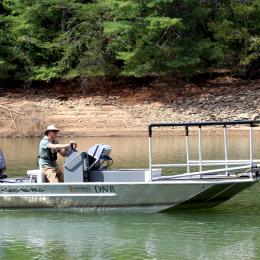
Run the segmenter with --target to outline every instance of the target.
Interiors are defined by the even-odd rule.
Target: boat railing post
[[[227,135],[227,129],[226,125],[222,126],[224,127],[224,151],[225,161],[226,165],[225,166],[227,170],[228,168],[228,150]],[[228,170],[226,173],[227,177],[229,175]]]
[[[189,147],[189,130],[188,126],[185,126],[185,133],[186,149],[186,153],[187,173],[190,173],[190,164],[189,166],[190,162]]]
[[[201,125],[199,125],[199,170],[202,171],[202,132]]]
[[[253,148],[254,150],[253,145],[253,124],[250,124],[250,129],[249,127],[250,135],[250,155],[249,153],[250,159],[250,164],[252,168],[253,165]],[[253,178],[253,174],[251,169],[250,173],[250,177]]]
[[[150,181],[152,181],[152,136],[149,136],[148,142],[149,144],[149,169],[150,177]]]

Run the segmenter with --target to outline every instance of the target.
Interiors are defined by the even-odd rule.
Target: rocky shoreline
[[[92,85],[78,88],[64,89],[59,87],[34,91],[30,89],[24,90],[14,88],[7,90],[1,90],[0,103],[0,137],[39,136],[46,125],[53,123],[58,125],[63,131],[63,135],[80,136],[102,136],[125,135],[145,135],[147,131],[147,124],[154,122],[212,121],[219,120],[260,120],[260,80],[246,81],[230,77],[220,77],[201,83],[187,82],[182,84],[173,82],[169,79],[158,79],[136,86],[132,84],[123,84],[119,86],[110,81],[102,82],[96,87]]]

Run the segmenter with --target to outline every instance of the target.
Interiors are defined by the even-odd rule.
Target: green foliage
[[[211,36],[203,22],[209,20],[211,16],[211,9],[206,5],[200,5],[195,1],[181,1],[154,0],[150,1],[127,1],[128,9],[136,11],[134,17],[131,11],[129,17],[120,4],[114,5],[114,1],[105,1],[110,3],[111,8],[110,12],[113,19],[105,23],[105,32],[109,38],[108,49],[111,45],[110,53],[123,63],[121,74],[128,76],[143,76],[153,73],[160,74],[173,73],[192,74],[205,71],[210,63],[216,63],[217,59],[222,58],[222,53],[219,44],[211,40]],[[121,1],[115,1],[120,3]]]
[[[9,79],[14,72],[16,68],[16,65],[12,63],[13,58],[12,58],[14,51],[14,47],[13,49],[10,43],[11,43],[11,36],[9,32],[9,28],[10,26],[4,14],[0,15],[0,73],[0,80],[2,80]],[[3,13],[6,10],[2,10]]]
[[[248,66],[250,66],[251,69],[259,69],[260,59],[260,37],[251,37],[248,41],[249,44],[247,54],[244,58],[241,59],[240,64],[247,67]]]
[[[103,36],[102,15],[104,7],[97,3],[93,4],[91,1],[84,3],[75,0],[69,1],[56,0],[50,1],[45,0],[41,1],[33,0],[5,0],[4,4],[8,14],[5,18],[9,20],[12,39],[11,44],[13,45],[14,53],[14,64],[18,65],[16,70],[13,72],[16,79],[24,80],[28,79],[33,80],[47,80],[53,78],[68,78],[78,76],[89,76],[106,75],[113,71],[113,66],[106,61],[109,59],[103,51],[105,40]]]
[[[241,1],[231,0],[229,1],[224,1],[219,9],[219,15],[217,19],[209,23],[209,30],[213,32],[214,39],[219,42],[224,53],[222,61],[222,65],[227,66],[236,71],[240,71],[244,74],[250,70],[259,68],[259,51],[260,13],[260,0]]]
[[[232,70],[246,73],[259,69],[260,59],[260,0],[216,0],[212,1],[202,0],[87,0],[3,0],[0,4],[0,80],[10,79],[27,80],[48,80],[54,78],[71,78],[79,76],[89,77],[119,75],[140,77],[153,74],[158,75],[172,74],[189,75],[210,71],[220,67],[226,67]]]

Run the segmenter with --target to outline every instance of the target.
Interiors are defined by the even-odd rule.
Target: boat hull
[[[167,210],[176,210],[195,209],[210,208],[218,206],[218,205],[223,203],[242,191],[247,188],[251,187],[254,183],[255,182],[251,183],[243,183],[223,184],[215,185],[191,198]]]
[[[255,181],[246,179],[232,181],[210,180],[202,181],[172,181],[140,183],[78,183],[38,184],[36,183],[0,184],[0,208],[28,208],[51,209],[70,209],[84,211],[127,211],[156,212],[175,209],[187,209],[209,207],[213,207],[225,201],[244,189],[253,185]]]

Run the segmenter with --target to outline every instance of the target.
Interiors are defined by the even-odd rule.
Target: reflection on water
[[[0,253],[0,259],[221,259],[260,259],[260,185],[256,185],[214,209],[199,211],[184,211],[173,214],[91,214],[74,212],[22,210],[0,211],[1,234]],[[112,145],[113,149],[114,168],[134,167],[147,167],[148,154],[147,139],[143,137],[114,137],[112,138],[75,138],[79,145],[79,150],[84,150],[96,143],[104,143]],[[4,151],[10,175],[23,175],[28,168],[35,168],[39,139],[0,139],[0,145]],[[183,136],[157,136],[154,140],[154,161],[166,163],[184,161],[185,157],[185,141]],[[208,137],[203,138],[203,155],[205,159],[223,159],[223,141],[221,137]],[[249,148],[247,136],[230,136],[229,143],[229,155],[231,159],[247,157]],[[191,159],[197,159],[197,137],[191,137]],[[254,148],[256,157],[260,158],[260,151],[259,138]],[[59,142],[65,142],[64,138]]]
[[[95,214],[63,213],[59,212],[53,213],[44,212],[6,211],[0,213],[1,227],[0,259],[199,259],[256,259],[260,254],[259,248],[260,238],[259,216],[237,214],[236,209],[232,212],[223,212],[218,209],[205,211],[177,213],[173,215],[165,214]]]

